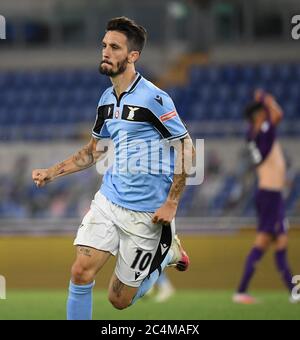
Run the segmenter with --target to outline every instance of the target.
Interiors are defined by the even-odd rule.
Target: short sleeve
[[[111,112],[112,109],[113,111],[112,105],[103,105],[102,102],[102,96],[99,101],[98,107],[97,110],[97,114],[94,126],[92,132],[92,136],[97,139],[108,138],[110,138],[110,135],[107,129],[106,124],[106,120],[109,116]]]
[[[162,92],[154,98],[151,110],[156,117],[155,121],[155,127],[165,139],[171,140],[180,139],[184,138],[188,133],[187,129],[181,118],[179,116],[173,101],[168,94]]]

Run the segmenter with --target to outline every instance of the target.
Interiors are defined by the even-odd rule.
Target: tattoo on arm
[[[65,162],[61,162],[61,163],[55,166],[54,169],[54,170],[57,175],[61,175],[61,174],[65,173],[65,166],[66,166]]]
[[[180,153],[178,153],[176,162],[174,178],[173,179],[173,183],[170,190],[168,197],[168,199],[178,202],[181,194],[182,193],[185,186],[185,181],[187,176],[185,172],[184,165],[184,143],[185,142],[181,141],[181,146]]]
[[[185,172],[181,173],[183,174],[178,174],[174,175],[173,183],[170,190],[168,198],[171,200],[178,202],[179,202],[180,197],[185,187],[186,183],[186,178],[187,176]]]
[[[76,154],[73,157],[73,163],[79,168],[86,168],[94,164],[94,157],[93,152],[89,146],[87,146],[81,150]]]
[[[84,148],[79,151],[74,155],[70,157],[66,160],[50,168],[49,169],[49,177],[51,181],[59,177],[74,173],[88,168],[95,164],[107,151],[97,151],[96,146],[97,148],[97,143],[93,138]]]
[[[181,140],[181,147],[180,152],[178,152],[175,169],[175,172],[172,185],[167,199],[174,201],[178,203],[186,185],[186,180],[187,176],[186,167],[188,168],[192,165],[193,159],[195,156],[195,150],[192,143],[190,139],[191,144],[188,146],[192,147],[189,149],[185,144],[185,140]]]

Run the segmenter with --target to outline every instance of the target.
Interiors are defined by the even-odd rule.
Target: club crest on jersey
[[[119,115],[119,111],[116,111],[115,114],[115,118],[118,119],[120,114]]]
[[[134,120],[135,116],[135,113],[138,109],[139,111],[139,108],[133,107],[128,106],[129,111],[130,109],[127,119],[130,120]]]

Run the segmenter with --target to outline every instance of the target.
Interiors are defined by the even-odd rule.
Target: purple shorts
[[[259,189],[256,194],[256,206],[258,218],[258,232],[264,232],[276,236],[287,233],[288,229],[288,221],[285,216],[285,209],[284,200],[281,192],[268,190]]]

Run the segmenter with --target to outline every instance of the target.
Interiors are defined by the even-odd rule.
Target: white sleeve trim
[[[187,130],[186,132],[180,135],[174,136],[172,136],[168,138],[165,138],[169,141],[171,141],[181,139],[187,136],[188,134]]]

